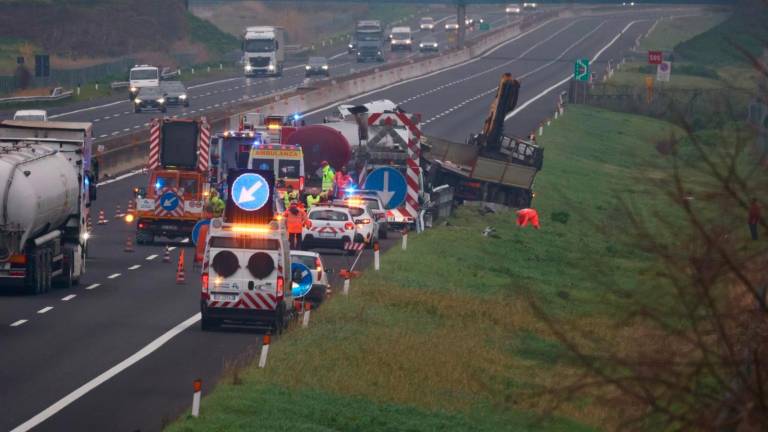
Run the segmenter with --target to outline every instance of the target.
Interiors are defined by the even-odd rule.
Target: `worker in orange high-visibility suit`
[[[517,226],[524,227],[531,223],[535,229],[540,229],[539,218],[536,209],[526,208],[517,211]]]
[[[283,215],[285,219],[291,247],[291,249],[295,249],[300,250],[302,246],[302,231],[308,215],[299,207],[295,201],[291,203],[289,208],[285,211]]]

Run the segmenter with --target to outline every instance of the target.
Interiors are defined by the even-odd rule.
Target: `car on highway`
[[[435,28],[435,22],[434,18],[430,17],[422,17],[420,20],[419,26],[420,30],[424,30],[433,31]]]
[[[538,7],[537,3],[531,2],[526,2],[522,4],[523,9],[530,10],[535,9]]]
[[[381,199],[378,191],[357,190],[346,196],[346,199],[350,201],[358,201],[364,203],[368,208],[371,215],[378,225],[378,237],[384,239],[388,238],[389,224],[387,218],[387,211]]]
[[[347,47],[347,50],[348,54],[354,54],[356,50],[356,41],[354,35],[351,35],[349,39]]]
[[[305,248],[316,247],[327,247],[340,249],[344,249],[346,243],[357,242],[362,242],[362,237],[358,236],[355,222],[350,209],[344,206],[326,205],[319,204],[314,206],[308,213],[306,222],[302,232],[302,243]]]
[[[285,226],[274,220],[267,225],[253,225],[222,223],[222,219],[213,219],[205,248],[201,280],[201,326],[203,331],[214,329],[225,321],[266,324],[272,327],[273,331],[280,332],[286,327],[291,310],[291,291],[284,288],[292,283],[290,269],[290,250]]]
[[[510,4],[512,5],[508,5],[505,9],[505,13],[508,14],[519,14],[523,11],[519,4]]]
[[[355,243],[365,243],[372,247],[373,243],[379,242],[379,223],[369,210],[367,203],[361,200],[349,199],[341,199],[339,200],[334,200],[332,204],[339,207],[344,207],[348,208],[356,226]]]
[[[167,106],[171,106],[171,105],[188,107],[190,106],[186,88],[180,81],[162,81],[160,86],[164,94]]]
[[[330,76],[329,65],[328,60],[324,57],[314,56],[309,58],[307,63],[305,66],[305,76],[308,77],[319,75],[322,75],[328,77]]]
[[[431,52],[429,51],[435,52],[439,51],[439,46],[438,42],[434,36],[428,35],[421,39],[419,46],[419,51],[422,52]]]
[[[291,250],[290,255],[291,263],[299,263],[304,265],[309,269],[312,276],[312,287],[305,297],[309,301],[320,303],[325,299],[326,292],[330,285],[328,279],[327,273],[320,254],[314,251],[295,250]],[[295,282],[300,278],[294,277],[291,278]]]
[[[133,98],[134,110],[135,113],[139,113],[146,109],[152,109],[157,110],[163,113],[167,113],[167,102],[165,97],[166,95],[164,91],[161,87],[140,87],[134,99]]]
[[[447,31],[454,31],[459,29],[458,19],[448,19],[444,25],[444,29]]]
[[[397,49],[412,51],[413,49],[413,44],[412,35],[410,27],[404,26],[400,26],[392,28],[390,46],[392,51],[399,50]]]
[[[46,110],[19,110],[14,113],[13,120],[36,121],[47,121],[48,119]]]
[[[473,28],[477,25],[484,23],[484,18],[478,15],[474,14],[470,15],[468,15],[465,19],[465,23],[467,27],[471,27]]]

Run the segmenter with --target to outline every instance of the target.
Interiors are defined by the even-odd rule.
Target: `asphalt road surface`
[[[175,284],[176,261],[182,244],[175,244],[170,264],[162,263],[163,245],[137,246],[134,253],[123,252],[124,241],[135,232],[132,226],[114,218],[116,204],[125,208],[131,196],[131,187],[147,182],[140,174],[101,184],[92,212],[104,211],[110,220],[107,225],[94,225],[87,273],[77,287],[33,297],[11,292],[0,295],[0,400],[0,430],[9,430],[26,423],[38,430],[82,430],[155,431],[190,407],[193,379],[204,379],[204,392],[211,389],[228,364],[258,352],[262,333],[248,329],[202,333],[199,327],[199,275],[191,270],[191,248],[187,248],[186,285]],[[555,100],[572,71],[574,58],[596,58],[593,70],[600,70],[609,59],[618,60],[661,14],[657,12],[627,11],[608,16],[559,19],[524,33],[477,60],[360,97],[360,102],[383,97],[400,103],[408,111],[422,113],[426,133],[461,142],[471,133],[480,130],[500,74],[507,71],[523,79],[519,108],[504,125],[511,134],[526,135],[554,110]],[[289,85],[302,79],[303,71],[290,71],[280,80],[236,78],[191,90],[193,110]],[[143,125],[152,115],[126,113],[127,101],[114,105],[62,116],[62,120],[97,120],[99,134],[110,134]],[[337,270],[348,266],[348,257],[330,251],[323,254],[327,267]],[[365,250],[358,268],[368,268],[373,253]],[[352,67],[344,55],[337,59],[333,70]],[[381,243],[384,250],[400,243],[398,234]],[[311,113],[309,124],[330,112],[330,107]],[[334,289],[340,288],[339,279],[333,278]]]

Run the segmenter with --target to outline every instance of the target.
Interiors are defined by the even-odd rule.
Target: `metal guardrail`
[[[0,98],[0,104],[5,103],[21,103],[44,102],[56,101],[68,98],[73,95],[73,91],[65,91],[60,87],[55,87],[51,93],[51,95],[45,96],[20,96],[16,97]]]
[[[127,81],[123,81],[125,82],[112,82],[110,85],[111,89],[116,89],[128,87],[131,84]]]

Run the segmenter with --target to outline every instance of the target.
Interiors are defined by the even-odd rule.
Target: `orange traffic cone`
[[[166,244],[162,261],[164,263],[170,263],[171,258],[170,257],[170,251],[168,246]]]
[[[131,199],[128,203],[127,212],[129,214],[135,214],[136,210],[135,205],[135,201]]]
[[[99,210],[98,221],[96,222],[100,225],[103,225],[108,223],[107,219],[106,221],[105,215],[103,210]]]
[[[180,249],[178,266],[177,269],[176,280],[176,284],[185,284],[184,263],[184,249]]]
[[[121,207],[119,204],[117,204],[115,210],[115,219],[119,219],[125,216],[126,215],[122,212]]]
[[[124,252],[134,252],[134,248],[133,239],[131,234],[128,234],[126,238],[125,244],[124,247]]]

